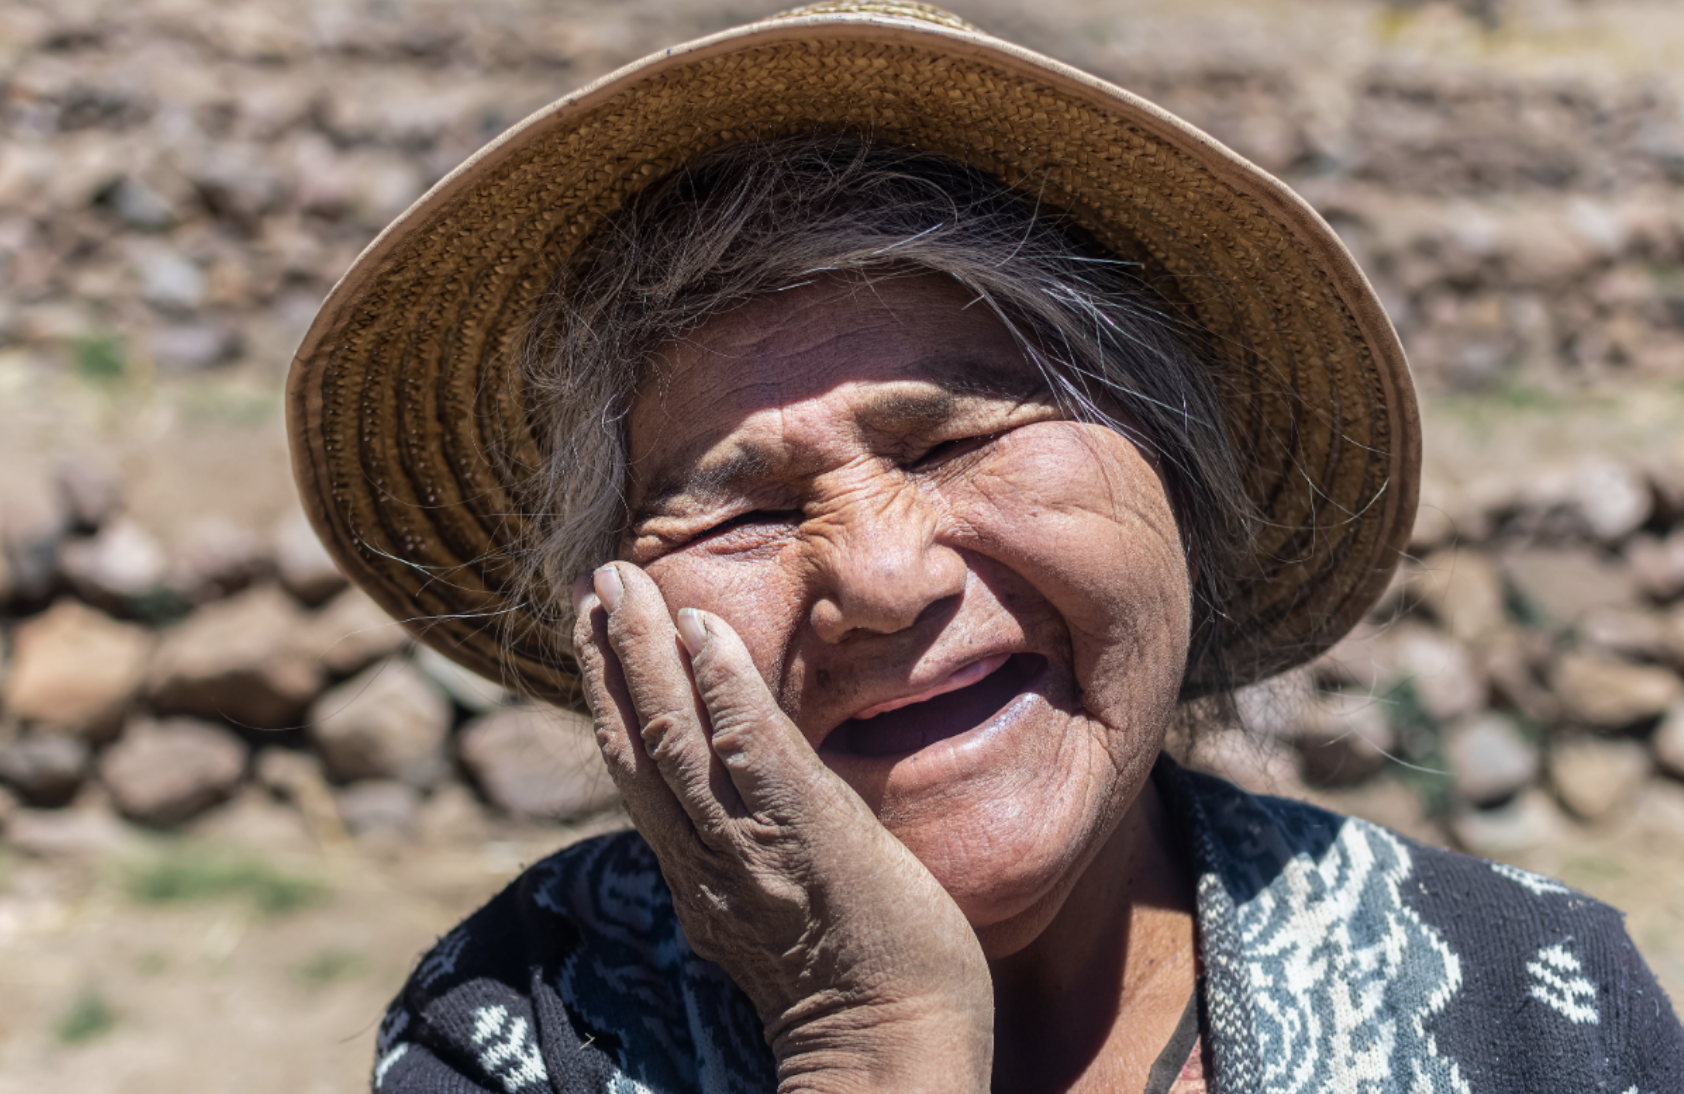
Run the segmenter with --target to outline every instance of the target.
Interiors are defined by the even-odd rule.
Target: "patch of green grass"
[[[82,339],[74,346],[74,358],[78,375],[84,380],[93,383],[106,384],[121,380],[126,373],[127,357],[123,341],[119,337],[108,335],[97,335]]]
[[[97,989],[89,988],[79,993],[58,1021],[54,1031],[59,1042],[68,1045],[81,1044],[106,1034],[117,1024],[117,1012]]]
[[[302,982],[311,986],[322,986],[338,981],[359,976],[367,971],[369,963],[366,957],[357,951],[335,947],[328,947],[318,952],[296,967],[293,974]]]
[[[238,897],[247,899],[259,912],[271,916],[287,914],[317,902],[325,896],[325,888],[316,881],[281,871],[262,860],[191,844],[181,844],[167,848],[150,859],[131,867],[127,889],[132,899],[145,904],[168,904]]]

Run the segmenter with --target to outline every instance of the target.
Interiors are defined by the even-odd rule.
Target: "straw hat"
[[[1419,477],[1419,426],[1411,379],[1396,335],[1372,289],[1330,227],[1281,183],[1208,136],[1130,92],[986,34],[943,11],[900,0],[817,4],[654,54],[554,103],[513,127],[442,181],[377,237],[332,292],[299,350],[289,379],[288,422],[297,482],[316,531],[346,573],[423,641],[471,669],[562,705],[579,706],[578,677],[512,592],[509,548],[521,540],[520,484],[540,462],[517,359],[538,299],[565,258],[632,195],[701,152],[734,140],[822,131],[859,133],[956,157],[1069,213],[1106,248],[1159,269],[1220,354],[1227,425],[1247,470],[1247,489],[1265,516],[1255,567],[1228,608],[1222,645],[1249,680],[1307,661],[1347,631],[1383,592],[1411,532]]]

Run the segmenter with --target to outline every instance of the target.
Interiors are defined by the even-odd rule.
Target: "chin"
[[[974,730],[895,758],[891,764],[856,762],[832,754],[826,760],[865,797],[888,829],[929,869],[967,916],[990,959],[1006,956],[1033,941],[1052,919],[1139,792],[1141,779],[1122,786],[1106,727],[1084,713],[1067,709],[1031,688]]]

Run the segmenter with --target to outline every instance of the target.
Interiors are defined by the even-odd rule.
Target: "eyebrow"
[[[953,417],[963,396],[1003,397],[1025,403],[1050,394],[1047,383],[1037,370],[1006,369],[970,358],[955,358],[951,363],[955,376],[941,383],[940,390],[911,394],[889,393],[860,408],[859,421],[867,431],[893,435],[921,425],[933,425]],[[633,523],[644,520],[678,497],[726,493],[727,488],[767,477],[777,464],[777,451],[741,442],[729,457],[703,465],[681,460],[651,476],[642,499],[630,515]]]

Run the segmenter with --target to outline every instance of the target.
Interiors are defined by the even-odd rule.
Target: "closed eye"
[[[955,458],[979,450],[1000,437],[1002,433],[994,432],[940,442],[933,446],[911,464],[912,469],[919,470],[936,466]]]
[[[740,530],[763,529],[769,530],[773,527],[789,527],[800,524],[802,517],[801,511],[793,509],[759,509],[742,513],[714,525],[697,535],[692,543],[724,536]]]

